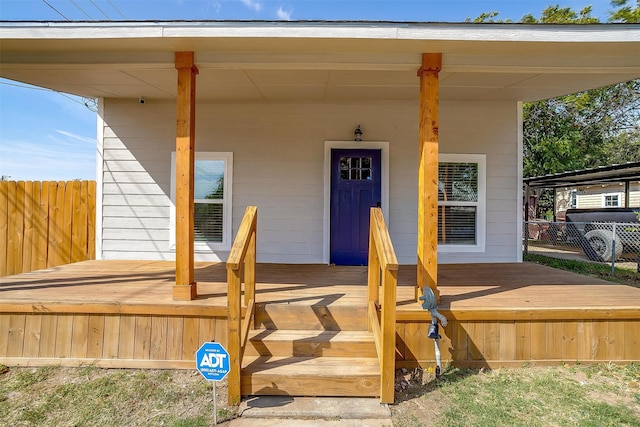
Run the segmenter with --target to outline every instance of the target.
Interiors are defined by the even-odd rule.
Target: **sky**
[[[61,21],[182,20],[355,20],[446,22],[462,22],[486,12],[500,12],[498,18],[519,21],[526,13],[538,17],[547,6],[556,4],[578,10],[588,5],[593,7],[592,15],[605,22],[611,8],[609,0],[394,0],[0,0],[0,21]],[[92,103],[79,97],[34,87],[0,78],[0,176],[12,180],[56,180],[95,179],[97,119]]]

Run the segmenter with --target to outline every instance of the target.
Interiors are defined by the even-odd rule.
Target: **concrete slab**
[[[285,419],[289,418],[302,419],[345,420],[356,420],[372,419],[389,420],[391,415],[388,405],[380,404],[379,399],[367,398],[323,398],[280,396],[257,396],[243,400],[239,409],[242,418],[276,418]]]
[[[393,427],[391,419],[355,419],[335,420],[313,419],[291,419],[269,418],[239,418],[231,421],[228,427]]]

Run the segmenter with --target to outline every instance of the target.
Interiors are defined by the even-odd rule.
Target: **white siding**
[[[518,199],[523,196],[518,184],[517,106],[516,102],[445,102],[442,106],[440,128],[440,151],[444,153],[461,153],[486,154],[487,188],[486,215],[487,219],[486,236],[486,249],[484,253],[447,253],[439,254],[439,263],[500,262],[516,262],[520,244],[517,237]]]
[[[103,194],[102,259],[132,259],[173,260],[176,256],[169,250],[170,164],[170,152],[175,145],[175,106],[169,103],[147,107],[133,100],[125,102],[106,99],[104,110]]]
[[[390,200],[388,224],[399,261],[404,264],[416,262],[417,159],[418,107],[413,101],[351,105],[341,104],[218,105],[201,103],[197,107],[196,147],[198,151],[229,151],[234,153],[233,200],[233,233],[237,229],[246,204],[258,205],[259,211],[258,236],[258,260],[262,262],[323,263],[324,141],[352,140],[355,126],[361,124],[365,140],[389,141],[389,190]],[[170,102],[138,104],[136,100],[109,100],[105,101],[103,196],[103,258],[108,259],[174,259],[174,254],[169,248],[170,154],[175,148],[175,106]],[[440,152],[487,154],[487,224],[486,251],[482,253],[439,254],[439,262],[500,262],[516,261],[519,244],[516,233],[517,201],[521,196],[517,183],[517,107],[515,102],[443,102],[440,108]],[[197,259],[226,260],[227,253],[197,254]]]
[[[600,208],[604,207],[604,195],[609,194],[618,194],[621,208],[625,206],[625,189],[624,184],[618,183],[619,184],[599,185],[578,188],[577,192],[578,208]],[[630,182],[629,207],[640,207],[640,183],[636,182]]]
[[[578,194],[578,201],[577,206],[584,209],[591,208],[603,208],[602,200],[602,196],[599,194],[582,194],[584,195]]]

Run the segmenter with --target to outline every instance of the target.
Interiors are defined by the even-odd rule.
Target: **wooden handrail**
[[[380,399],[382,403],[394,403],[395,369],[396,301],[397,274],[398,264],[394,249],[380,208],[371,208],[370,217],[369,257],[368,274],[368,290],[369,330],[373,333],[380,363],[381,381]],[[380,307],[380,316],[376,315]],[[380,295],[380,287],[382,287],[382,295]]]
[[[233,244],[226,264],[228,269],[229,268],[236,270],[239,269],[249,248],[249,242],[253,232],[255,232],[257,217],[257,207],[253,206],[248,206],[245,211],[244,215]]]
[[[257,216],[257,208],[249,205],[246,210],[230,252],[226,265],[227,269],[228,295],[227,294],[228,312],[227,320],[228,324],[227,349],[230,356],[230,369],[228,377],[228,401],[234,406],[240,402],[241,394],[241,367],[244,349],[253,318],[255,301],[255,278],[256,250]],[[242,277],[244,277],[244,308],[241,300],[242,288]],[[245,307],[245,319],[242,323],[242,311]]]

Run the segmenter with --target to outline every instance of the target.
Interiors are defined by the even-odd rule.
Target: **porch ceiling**
[[[613,26],[570,26],[511,26],[363,24],[326,23],[322,26],[304,23],[123,23],[119,26],[102,23],[21,23],[0,23],[0,76],[10,79],[88,97],[170,99],[176,98],[175,50],[193,50],[200,73],[197,80],[198,100],[212,102],[326,102],[418,100],[419,80],[416,76],[423,52],[443,52],[443,68],[440,74],[440,100],[539,100],[623,81],[640,78],[640,25]]]

